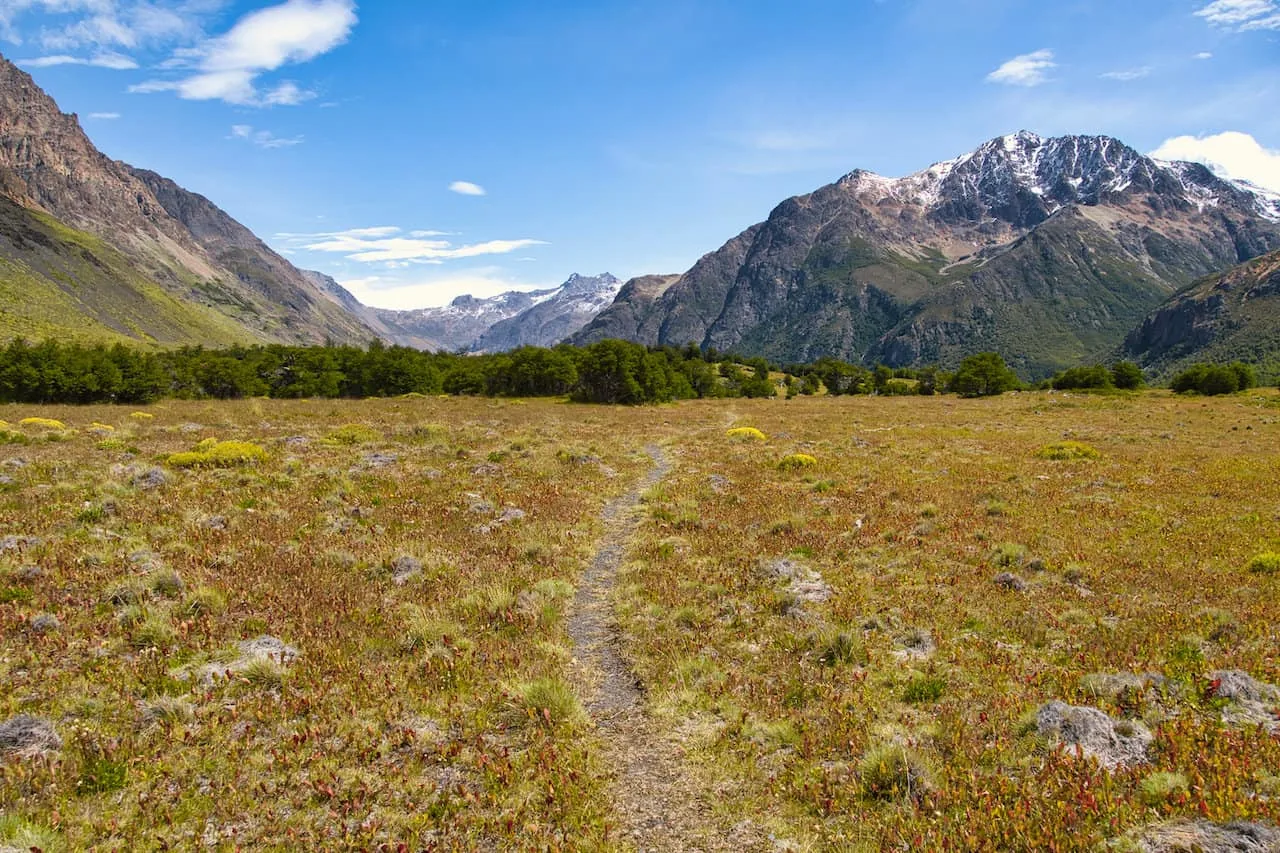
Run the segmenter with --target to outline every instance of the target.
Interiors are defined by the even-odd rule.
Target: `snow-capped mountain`
[[[385,339],[401,345],[435,351],[499,351],[525,345],[551,346],[577,331],[611,303],[620,286],[619,281],[607,273],[592,278],[574,274],[560,287],[531,291],[510,291],[485,299],[463,294],[445,306],[408,310],[381,309],[365,306],[333,279],[320,273],[308,272],[308,276],[330,298],[361,318]],[[482,343],[496,327],[497,333],[493,338]]]
[[[806,361],[826,355],[887,364],[952,363],[975,350],[996,349],[1029,374],[1040,375],[1114,349],[1144,314],[1189,282],[1280,246],[1280,197],[1218,176],[1200,164],[1158,162],[1115,139],[1103,136],[1042,137],[1026,131],[990,140],[969,153],[896,180],[859,169],[810,194],[783,201],[769,217],[708,255],[656,297],[629,290],[573,340],[585,344],[609,332],[648,344],[698,344],[790,361]]]
[[[609,273],[589,277],[574,274],[559,288],[536,300],[534,304],[516,316],[496,322],[482,335],[473,347],[475,351],[489,352],[510,350],[522,346],[552,346],[581,329],[612,303],[623,283]]]

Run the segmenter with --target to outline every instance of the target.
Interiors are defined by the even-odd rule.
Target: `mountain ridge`
[[[814,192],[782,201],[768,216],[708,255],[646,304],[631,304],[639,295],[631,291],[570,340],[578,344],[600,339],[604,329],[640,343],[682,346],[689,343],[784,361],[805,361],[825,355],[897,366],[933,361],[949,366],[979,349],[997,349],[1029,375],[1043,376],[1117,346],[1146,313],[1194,279],[1280,246],[1280,211],[1269,196],[1218,177],[1199,164],[1163,165],[1108,136],[1048,137],[1022,132],[987,141],[972,152],[895,180],[857,169]]]

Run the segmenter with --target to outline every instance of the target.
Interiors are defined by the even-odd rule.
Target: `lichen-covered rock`
[[[1245,853],[1280,853],[1280,831],[1270,825],[1237,821],[1224,824],[1217,824],[1201,820],[1181,820],[1146,828],[1138,838],[1137,845],[1145,853]]]
[[[27,755],[59,750],[62,746],[62,740],[49,720],[25,714],[20,714],[0,724],[0,754],[18,754]]]
[[[1057,700],[1040,708],[1036,716],[1037,732],[1069,749],[1078,748],[1084,756],[1096,759],[1100,765],[1112,769],[1143,764],[1149,761],[1148,750],[1153,740],[1151,732],[1139,722],[1124,720],[1115,720],[1096,708],[1072,705]]]
[[[421,561],[414,557],[407,555],[403,555],[391,561],[390,566],[393,581],[401,586],[422,573],[423,565]]]
[[[826,602],[834,592],[818,572],[797,561],[787,558],[780,558],[766,564],[766,571],[773,580],[786,582],[786,592],[800,605]]]
[[[1280,732],[1280,719],[1277,715],[1277,710],[1280,705],[1280,687],[1256,679],[1241,670],[1218,670],[1210,673],[1212,695],[1216,698],[1229,700],[1222,712],[1224,722],[1232,725],[1247,726],[1262,726],[1272,733]]]
[[[162,487],[168,483],[168,475],[158,466],[134,473],[130,481],[132,487],[144,491],[151,491]]]
[[[1010,572],[1003,572],[993,577],[993,583],[1005,589],[1012,591],[1020,592],[1025,590],[1027,586],[1026,581],[1017,575]]]
[[[31,548],[37,547],[42,544],[42,540],[38,537],[17,535],[7,535],[0,538],[0,553],[21,552]]]
[[[32,618],[29,624],[32,631],[38,634],[43,634],[55,632],[61,628],[61,622],[55,615],[47,613],[42,613]]]

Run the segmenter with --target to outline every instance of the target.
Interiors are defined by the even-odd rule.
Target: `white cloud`
[[[292,137],[279,137],[270,131],[262,130],[256,130],[250,125],[238,124],[231,127],[231,138],[245,140],[265,149],[275,149],[300,145],[304,140],[302,136]]]
[[[121,118],[121,114],[116,112],[93,112],[88,115],[88,118],[96,120],[116,120]]]
[[[1151,73],[1152,69],[1148,65],[1140,68],[1112,71],[1101,74],[1101,78],[1123,82],[1130,82],[1148,77]]]
[[[1240,31],[1263,30],[1280,30],[1280,8],[1274,0],[1215,0],[1197,11],[1195,15],[1203,18],[1212,25],[1233,28]]]
[[[342,255],[348,260],[362,263],[391,264],[411,263],[416,264],[440,264],[446,261],[510,253],[531,246],[546,244],[542,241],[530,239],[494,240],[471,244],[457,245],[441,237],[448,236],[442,232],[412,231],[405,237],[401,228],[386,226],[313,234],[276,234],[277,238],[285,241],[289,247],[308,251]]]
[[[1207,60],[1212,59],[1214,55],[1210,52],[1205,51],[1195,54],[1193,58],[1197,60]]]
[[[226,0],[0,0],[0,38],[15,44],[33,41],[48,51],[66,53],[88,47],[104,49],[136,49],[142,47],[192,41],[200,37],[204,18],[226,5]],[[40,26],[24,34],[18,24],[25,18],[36,14],[44,16]]]
[[[460,195],[473,196],[482,196],[486,195],[486,190],[478,184],[466,181],[455,181],[449,185],[449,190]]]
[[[173,91],[187,100],[220,100],[237,105],[250,106],[296,105],[315,96],[291,81],[284,81],[264,89],[260,88],[258,77],[287,65],[305,63],[332,50],[346,41],[357,22],[354,0],[287,0],[282,4],[255,11],[243,17],[224,35],[208,40],[193,48],[177,51],[166,67],[194,69],[194,73],[177,80],[151,80],[133,87],[131,91],[142,93]]]
[[[1221,176],[1233,179],[1249,181],[1268,190],[1280,192],[1280,150],[1264,148],[1252,135],[1231,131],[1203,137],[1183,136],[1169,139],[1152,153],[1153,157],[1166,160],[1182,160],[1203,163]]]
[[[526,291],[555,287],[556,283],[535,283],[507,278],[502,270],[490,266],[479,269],[440,275],[429,279],[407,280],[395,277],[373,276],[350,278],[339,282],[364,304],[382,308],[406,310],[443,305],[462,295],[470,295],[479,298],[487,298],[511,291]]]
[[[1032,87],[1048,82],[1047,72],[1057,67],[1054,51],[1047,49],[1043,49],[1027,54],[1017,56],[1007,61],[986,77],[987,81],[1009,85]]]
[[[137,62],[131,58],[122,54],[112,52],[97,54],[91,57],[80,57],[64,54],[51,55],[18,61],[18,64],[28,67],[41,68],[65,65],[75,65],[96,67],[114,70],[133,70],[139,67]]]

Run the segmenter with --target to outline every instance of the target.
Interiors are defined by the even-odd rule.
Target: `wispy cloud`
[[[121,114],[117,112],[93,112],[88,115],[88,118],[95,120],[117,120],[121,118]]]
[[[1144,67],[1106,72],[1100,75],[1101,78],[1111,80],[1123,82],[1129,82],[1149,77],[1153,69],[1148,66]]]
[[[116,70],[133,70],[139,67],[137,62],[130,57],[119,53],[108,52],[98,54],[88,57],[82,57],[63,54],[50,55],[27,59],[19,60],[18,64],[27,67],[42,68],[66,65],[74,65],[87,66]]]
[[[1193,58],[1197,60],[1208,60],[1213,58],[1214,54],[1212,52],[1204,51],[1195,54]]]
[[[1240,132],[1229,131],[1218,134],[1200,137],[1190,136],[1175,137],[1165,141],[1151,156],[1167,160],[1183,160],[1203,163],[1224,177],[1249,181],[1268,190],[1280,192],[1280,150],[1267,149],[1251,135]]]
[[[309,251],[342,255],[348,260],[362,263],[395,264],[439,264],[445,261],[506,254],[532,246],[545,245],[543,241],[531,239],[493,240],[478,243],[458,245],[442,237],[448,236],[441,232],[427,231],[412,231],[405,235],[402,228],[387,226],[313,234],[277,234],[276,238],[284,241],[287,247]]]
[[[172,91],[187,100],[219,100],[242,106],[296,105],[314,97],[314,93],[305,90],[290,80],[263,87],[259,81],[260,76],[286,66],[308,62],[346,42],[357,22],[354,0],[288,0],[282,4],[255,11],[243,17],[224,35],[208,40],[194,47],[177,51],[165,67],[189,70],[187,76],[174,80],[156,79],[131,87],[131,91],[141,93]]]
[[[1048,72],[1057,67],[1054,51],[1047,49],[1043,49],[1030,53],[1017,56],[1007,61],[986,77],[988,82],[1027,87],[1034,87],[1049,82]]]
[[[455,181],[449,185],[449,190],[457,194],[468,196],[482,196],[486,195],[486,191],[481,185],[466,181]]]
[[[303,136],[289,137],[279,137],[270,131],[262,130],[256,130],[250,125],[237,124],[231,127],[231,138],[245,140],[265,149],[275,149],[295,146],[301,144],[304,140]]]
[[[446,304],[457,296],[466,295],[485,298],[511,291],[526,291],[555,287],[556,283],[534,282],[510,277],[502,270],[492,266],[477,269],[446,273],[431,278],[405,279],[393,276],[360,276],[341,280],[341,284],[365,304],[381,308],[407,310]]]
[[[14,44],[37,43],[47,51],[66,53],[87,48],[111,50],[133,50],[145,47],[189,43],[200,38],[204,18],[225,6],[225,0],[4,0],[0,5],[0,38]],[[27,33],[21,25],[27,16],[48,16],[36,30]]]
[[[1280,30],[1280,8],[1274,0],[1215,0],[1194,13],[1211,24],[1243,31],[1260,30]]]

